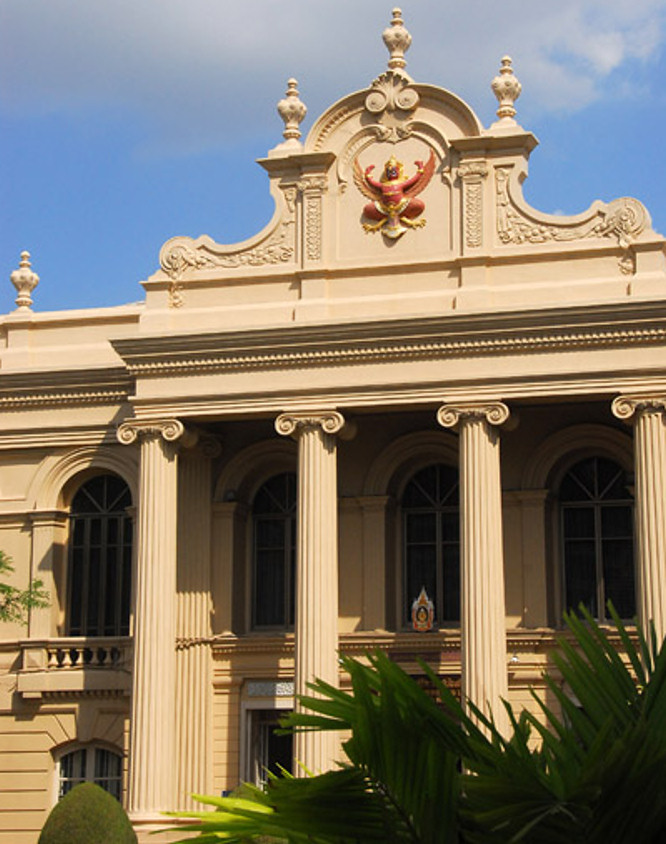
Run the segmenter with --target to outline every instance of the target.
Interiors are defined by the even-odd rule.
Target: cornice
[[[124,368],[100,369],[54,370],[4,373],[0,375],[0,408],[5,410],[38,408],[65,405],[70,406],[96,404],[119,404],[126,401],[133,390],[133,379]]]
[[[303,367],[428,359],[529,353],[666,343],[666,307],[663,303],[631,304],[546,309],[476,315],[459,314],[415,319],[311,326],[294,326],[256,330],[219,332],[195,335],[182,334],[117,340],[112,345],[126,363],[129,372],[137,376],[186,375],[205,372]]]
[[[23,429],[11,431],[0,432],[0,450],[10,450],[32,448],[45,448],[49,449],[62,447],[85,446],[93,446],[117,444],[115,425],[111,427],[54,428],[50,429],[29,430]]]

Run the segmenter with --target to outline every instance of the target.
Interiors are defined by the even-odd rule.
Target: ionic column
[[[646,397],[620,396],[613,401],[612,408],[614,414],[620,419],[633,422],[634,430],[637,554],[637,589],[639,621],[645,631],[649,622],[653,620],[658,640],[661,643],[666,633],[666,396]]]
[[[177,442],[184,438],[185,428],[178,420],[130,421],[120,424],[117,435],[122,444],[140,443],[140,485],[138,509],[137,566],[135,583],[133,641],[134,656],[130,730],[130,755],[128,801],[130,814],[135,825],[164,824],[164,819],[158,814],[175,806],[176,722],[175,690],[176,686],[176,579],[177,503]]]
[[[192,811],[201,807],[190,795],[212,793],[213,785],[212,754],[212,710],[211,601],[211,474],[212,459],[220,454],[219,442],[211,436],[200,436],[198,446],[179,458],[177,605],[176,614],[176,706],[177,720],[176,809]]]
[[[466,403],[442,406],[437,414],[438,422],[446,428],[458,427],[460,458],[461,590],[462,689],[465,700],[469,699],[486,715],[492,715],[498,728],[506,734],[509,723],[501,700],[508,697],[501,498],[499,436],[496,427],[508,420],[509,410],[502,402]]]
[[[306,685],[317,677],[334,686],[338,686],[338,559],[336,434],[342,431],[345,421],[340,413],[333,411],[283,414],[276,419],[275,427],[279,434],[295,436],[298,442],[298,506],[295,647],[295,696],[311,694]],[[322,731],[296,734],[294,738],[294,772],[300,774],[300,764],[313,773],[330,769],[337,755],[338,737],[334,733]]]

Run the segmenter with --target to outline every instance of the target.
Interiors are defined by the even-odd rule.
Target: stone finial
[[[301,132],[299,126],[305,117],[307,110],[306,106],[300,99],[296,79],[292,78],[287,81],[287,89],[285,98],[279,101],[277,108],[279,114],[285,124],[285,128],[283,134],[285,141],[280,147],[291,146],[300,146],[299,138],[301,137]]]
[[[493,128],[506,127],[512,127],[518,125],[515,119],[516,110],[514,104],[520,95],[522,87],[512,68],[512,59],[508,56],[503,56],[499,73],[491,82],[491,87],[499,102],[497,113],[499,120],[493,124]]]
[[[22,251],[19,268],[11,273],[10,278],[18,293],[15,302],[19,310],[29,310],[33,302],[31,295],[32,292],[39,282],[39,276],[31,270],[30,253],[27,251]]]
[[[412,39],[411,35],[405,27],[402,17],[402,12],[400,8],[394,8],[392,21],[390,26],[384,30],[382,37],[385,44],[390,53],[390,58],[388,63],[388,67],[393,70],[402,70],[406,65],[404,54],[410,47]]]

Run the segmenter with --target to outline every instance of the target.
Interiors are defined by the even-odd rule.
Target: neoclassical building
[[[27,627],[4,624],[0,632],[0,830],[17,844],[32,844],[57,797],[81,779],[95,779],[123,800],[143,838],[164,810],[192,808],[191,792],[221,793],[295,758],[314,770],[327,768],[338,754],[335,738],[275,736],[276,721],[315,676],[345,685],[336,656],[381,648],[422,683],[422,659],[452,686],[502,719],[501,697],[529,706],[566,610],[583,602],[603,622],[611,599],[624,618],[654,619],[660,636],[666,629],[666,244],[636,199],[596,202],[576,217],[546,215],[526,205],[521,188],[536,139],[515,120],[520,86],[506,57],[492,86],[499,102],[496,122],[486,129],[466,102],[440,87],[411,80],[403,57],[411,40],[397,9],[385,34],[389,67],[366,87],[332,105],[301,138],[305,109],[293,79],[279,107],[285,138],[258,163],[267,171],[276,212],[265,230],[243,243],[222,246],[205,236],[167,240],[156,272],[144,282],[145,301],[120,307],[42,313],[31,306],[36,277],[26,252],[10,278],[18,290],[17,309],[1,318],[0,421],[0,548],[13,557],[18,587],[39,576],[51,592],[50,608],[32,611]]]

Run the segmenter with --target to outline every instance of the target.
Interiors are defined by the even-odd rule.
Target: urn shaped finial
[[[285,124],[283,135],[285,139],[285,143],[291,146],[300,145],[299,139],[302,134],[299,127],[307,112],[306,106],[300,99],[297,80],[291,77],[287,83],[286,97],[279,101],[277,108],[279,114]]]
[[[382,37],[390,55],[388,67],[393,70],[402,70],[406,65],[406,61],[404,57],[405,52],[409,49],[412,39],[411,35],[404,26],[404,22],[402,18],[402,12],[400,8],[394,8],[392,21],[390,26],[384,30]]]
[[[492,80],[491,87],[500,104],[496,113],[499,119],[493,126],[494,128],[505,127],[512,127],[518,125],[515,119],[516,110],[514,104],[520,95],[522,87],[513,70],[511,57],[505,55],[501,61],[501,66],[498,75]]]
[[[29,310],[33,302],[31,295],[32,292],[39,282],[39,276],[31,270],[30,253],[27,251],[22,251],[19,268],[11,273],[10,279],[17,291],[18,295],[15,302],[19,310]]]

